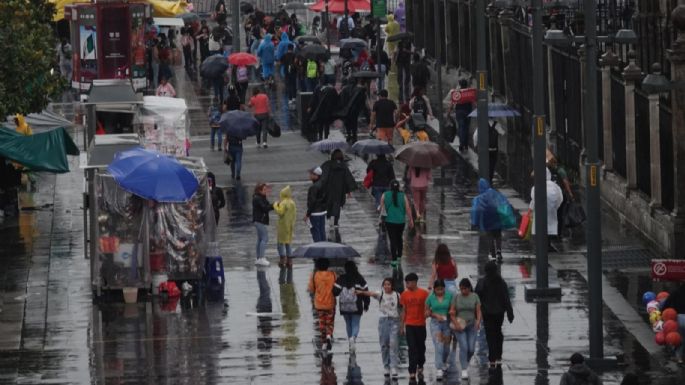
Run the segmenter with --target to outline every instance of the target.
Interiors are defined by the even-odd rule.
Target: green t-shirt
[[[465,320],[467,324],[472,323],[475,319],[475,315],[476,306],[481,303],[479,297],[476,293],[472,292],[468,296],[464,296],[459,294],[453,298],[452,303],[456,310],[456,316],[461,318]]]
[[[384,194],[384,201],[385,209],[386,213],[385,222],[396,224],[401,224],[405,223],[406,210],[405,205],[405,196],[403,192],[398,192],[397,197],[397,201],[398,205],[395,207],[392,197],[393,191],[386,191]]]
[[[440,302],[433,291],[426,300],[426,306],[430,309],[432,313],[442,315],[448,315],[451,302],[452,302],[452,294],[446,291],[441,302]]]

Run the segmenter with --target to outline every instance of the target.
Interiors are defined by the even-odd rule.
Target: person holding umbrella
[[[327,218],[334,218],[334,223],[333,227],[338,228],[341,210],[345,204],[346,196],[351,197],[351,192],[356,189],[356,183],[353,176],[344,161],[344,153],[339,149],[335,149],[331,155],[331,159],[323,163],[321,167],[323,173],[322,177],[327,199]]]
[[[264,93],[263,93],[259,87],[255,87],[253,91],[253,95],[249,101],[248,105],[252,108],[252,113],[259,123],[259,130],[257,134],[257,149],[261,146],[264,148],[268,148],[267,141],[268,133],[266,125],[270,118],[270,105],[268,96]]]
[[[417,216],[417,222],[424,222],[426,211],[427,190],[432,180],[432,171],[428,168],[416,167],[410,166],[407,170],[407,175]]]
[[[256,258],[255,264],[261,266],[268,266],[269,264],[265,257],[265,253],[268,239],[269,211],[274,210],[274,206],[268,201],[267,197],[271,190],[271,187],[265,183],[261,182],[256,185],[254,191],[252,204],[253,210],[253,222],[257,231]]]
[[[408,217],[410,229],[414,226],[413,218],[409,203],[405,193],[400,191],[400,183],[396,180],[390,181],[390,190],[383,193],[380,203],[381,212],[385,211],[384,221],[388,235],[393,266],[397,266],[401,260],[403,245],[403,236],[406,220]]]

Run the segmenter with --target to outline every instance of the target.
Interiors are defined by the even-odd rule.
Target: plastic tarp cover
[[[96,190],[98,249],[98,254],[100,281],[103,288],[144,287],[149,283],[144,274],[146,261],[144,249],[144,234],[145,228],[144,213],[146,201],[120,188],[111,175],[107,174],[96,174],[95,184]]]
[[[64,173],[69,172],[69,168],[67,155],[79,156],[79,150],[66,130],[62,127],[49,131],[27,136],[22,135],[13,130],[11,130],[0,126],[0,156],[10,159],[22,165],[32,171],[42,171],[58,173]]]
[[[145,96],[135,122],[138,126],[143,137],[143,144],[146,149],[156,150],[161,153],[176,156],[187,156],[190,148],[189,121],[187,114],[187,106],[184,99],[177,98],[150,96]]]

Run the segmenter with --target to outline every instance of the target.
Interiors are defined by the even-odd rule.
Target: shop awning
[[[186,12],[188,4],[186,0],[177,0],[173,1],[165,0],[146,0],[151,6],[153,11],[153,15],[159,17],[174,17]],[[52,21],[58,21],[64,19],[64,6],[66,5],[78,3],[91,3],[91,0],[49,0],[49,2],[55,4],[56,11]]]
[[[25,116],[26,123],[32,128],[34,132],[43,132],[60,127],[70,127],[74,125],[71,121],[53,112],[46,110],[39,113],[32,113]],[[15,129],[14,116],[9,116],[3,125],[8,128]]]
[[[64,173],[69,172],[69,168],[67,155],[79,156],[79,150],[66,130],[62,127],[49,131],[27,136],[22,135],[13,130],[4,127],[0,127],[0,156],[14,161],[33,171],[42,171],[58,173]]]

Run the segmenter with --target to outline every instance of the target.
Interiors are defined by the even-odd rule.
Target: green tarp
[[[14,161],[24,166],[32,171],[42,171],[58,173],[64,173],[69,172],[69,167],[67,159],[67,155],[79,156],[79,151],[72,139],[65,129],[61,127],[47,132],[39,133],[29,136],[22,135],[13,130],[4,127],[0,127],[0,156]]]

